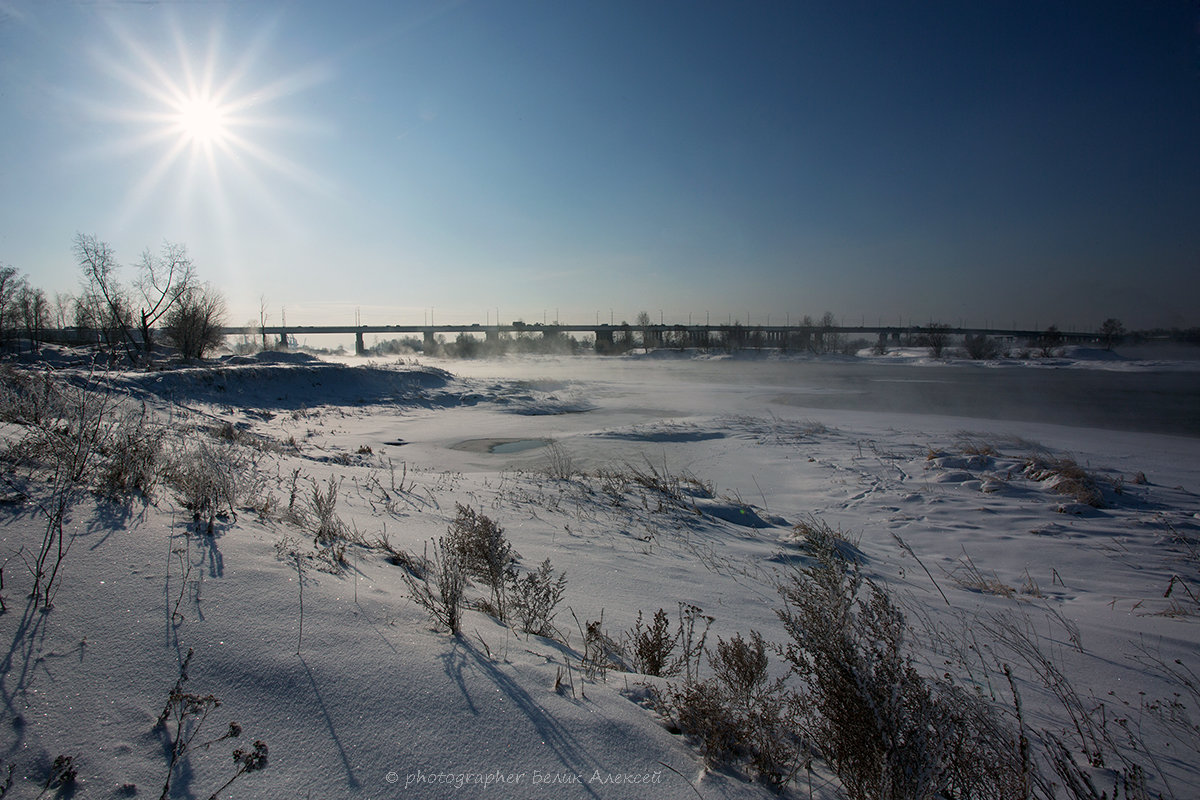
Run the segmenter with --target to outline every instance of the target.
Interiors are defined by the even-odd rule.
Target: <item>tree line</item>
[[[123,356],[136,365],[150,362],[160,337],[186,359],[200,358],[221,344],[226,315],[225,297],[209,283],[201,281],[185,245],[164,241],[157,254],[147,248],[132,267],[121,267],[110,244],[93,235],[75,234],[72,249],[82,279],[78,294],[56,293],[52,302],[43,289],[32,284],[28,277],[9,265],[0,265],[0,345],[8,347],[13,339],[24,338],[35,352],[48,337],[46,331],[75,329],[95,334],[98,342],[114,356]],[[131,279],[122,280],[122,272],[133,272]]]

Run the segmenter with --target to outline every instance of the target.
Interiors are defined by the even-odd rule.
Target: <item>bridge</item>
[[[597,351],[603,352],[622,347],[703,347],[809,349],[828,336],[853,336],[875,338],[881,345],[901,343],[905,338],[917,340],[938,336],[944,337],[985,336],[996,339],[1039,341],[1048,335],[1047,330],[981,328],[940,325],[913,326],[743,325],[739,323],[723,324],[578,325],[554,323],[550,324],[514,322],[506,325],[347,325],[226,327],[222,330],[225,335],[261,336],[265,347],[269,337],[277,337],[278,346],[287,348],[289,337],[335,334],[355,336],[355,353],[366,354],[365,335],[370,334],[400,334],[421,335],[426,350],[435,348],[439,334],[481,334],[487,342],[499,342],[502,334],[535,334],[549,338],[576,333],[593,334]],[[1097,340],[1095,332],[1056,332],[1056,344]]]

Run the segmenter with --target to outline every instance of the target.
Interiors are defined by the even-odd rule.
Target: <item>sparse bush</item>
[[[445,628],[454,635],[459,635],[461,628],[461,616],[467,579],[466,567],[459,552],[449,545],[445,536],[431,541],[431,547],[427,548],[424,560],[426,567],[417,571],[404,570],[401,574],[417,603],[428,612],[436,624]]]
[[[930,323],[926,328],[922,329],[918,337],[918,342],[923,346],[928,347],[932,358],[941,358],[950,340],[950,326],[943,323]]]
[[[674,632],[671,631],[667,612],[660,607],[649,624],[645,624],[640,610],[633,629],[625,634],[625,649],[635,672],[654,676],[669,677],[683,672],[689,684],[697,676],[700,659],[705,651],[706,636],[713,618],[704,614],[702,609],[692,604],[680,603],[678,624]]]
[[[856,338],[842,343],[840,349],[841,355],[851,356],[855,356],[860,352],[867,349],[872,348],[872,343],[869,339],[861,338]]]
[[[8,460],[28,466],[31,472],[45,479],[47,492],[33,503],[47,518],[44,536],[32,563],[27,566],[33,577],[32,597],[35,605],[51,606],[61,577],[61,566],[74,539],[64,534],[63,525],[67,512],[94,471],[111,430],[108,418],[114,406],[113,394],[90,378],[79,384],[70,384],[47,372],[38,379],[30,379],[14,370],[3,373],[5,417],[24,428],[23,437],[4,454]],[[34,390],[22,398],[23,387]]]
[[[219,346],[223,339],[222,329],[225,324],[225,301],[219,292],[209,284],[191,286],[181,294],[167,313],[165,321],[165,334],[185,359],[200,359],[209,351]]]
[[[503,530],[494,521],[470,507],[457,504],[457,516],[449,527],[446,539],[447,546],[456,553],[468,575],[484,581],[491,589],[495,611],[501,620],[506,620],[505,588],[519,555],[505,538]]]
[[[1062,334],[1055,325],[1052,325],[1035,339],[1030,342],[1030,346],[1037,348],[1042,358],[1048,358],[1053,356],[1056,349],[1062,346],[1065,340]]]
[[[62,413],[66,401],[61,383],[50,369],[36,373],[17,369],[10,364],[5,364],[0,367],[0,420],[26,426],[36,426]]]
[[[853,539],[846,532],[839,528],[835,529],[815,516],[810,516],[793,525],[792,534],[804,551],[819,558],[827,550],[832,550],[838,558],[849,561],[855,561],[859,555],[857,538]]]
[[[209,536],[214,533],[215,519],[226,514],[234,518],[239,497],[249,489],[251,466],[249,460],[236,445],[209,442],[204,439],[197,439],[192,443],[186,443],[169,456],[166,481],[175,491],[177,499],[182,507],[192,512],[194,522],[205,524],[205,531]]]
[[[948,797],[1027,797],[1035,775],[1028,756],[1028,743],[1022,732],[1014,732],[994,706],[947,680],[925,679],[913,664],[905,644],[906,623],[901,612],[882,588],[862,576],[858,563],[842,556],[827,528],[816,524],[806,541],[812,560],[779,589],[786,606],[777,612],[791,641],[783,653],[802,685],[796,698],[799,729],[837,776],[851,800]]]
[[[142,405],[140,412],[129,411],[120,416],[113,426],[103,448],[104,462],[98,471],[96,487],[102,495],[114,499],[127,497],[137,492],[147,498],[160,479],[163,465],[163,429],[153,421],[146,407]]]
[[[401,567],[416,577],[423,577],[428,565],[422,560],[402,549],[394,546],[384,532],[371,547],[383,551],[385,559],[392,565]]]
[[[674,652],[678,644],[680,635],[678,631],[671,633],[669,618],[666,611],[660,608],[654,615],[652,622],[644,625],[642,612],[639,611],[634,627],[626,635],[626,647],[634,672],[646,675],[667,677],[678,673],[680,666],[674,658]]]
[[[592,679],[605,677],[609,668],[613,666],[623,666],[622,647],[605,632],[602,613],[601,619],[586,622],[582,630],[584,647],[580,665],[582,671],[587,677]]]
[[[336,509],[339,487],[338,481],[331,475],[324,489],[314,479],[309,500],[309,507],[315,520],[314,524],[315,543],[323,545],[335,544],[342,536],[346,528],[336,513]]]
[[[555,631],[552,624],[556,611],[565,591],[566,580],[565,571],[555,578],[551,562],[548,558],[534,571],[519,577],[515,571],[508,573],[508,606],[513,616],[524,632],[538,636],[555,637]]]
[[[990,360],[999,357],[1001,350],[1000,345],[993,339],[984,334],[975,335],[968,334],[964,337],[963,344],[967,355],[974,360]]]
[[[604,491],[613,496],[619,506],[620,496],[630,485],[639,486],[659,496],[659,511],[664,510],[666,505],[685,505],[689,497],[713,497],[714,486],[686,471],[677,474],[672,473],[665,462],[660,468],[648,459],[644,457],[645,468],[627,462],[622,472],[602,471],[598,473]]]
[[[728,642],[718,639],[717,652],[708,654],[713,676],[705,681],[687,681],[680,687],[671,686],[666,690],[667,712],[674,717],[680,729],[695,739],[706,759],[713,765],[748,763],[760,779],[777,788],[789,783],[803,762],[807,749],[794,719],[797,707],[794,696],[786,690],[782,680],[769,680],[767,646],[758,632],[752,630],[749,642],[737,634]]]
[[[551,441],[546,447],[546,465],[545,470],[548,477],[554,480],[569,480],[576,475],[578,471],[570,454],[560,443]]]
[[[939,741],[937,707],[926,682],[919,676],[903,650],[904,618],[881,589],[867,580],[868,598],[858,597],[865,581],[857,565],[840,556],[830,537],[809,536],[812,564],[796,571],[780,589],[787,605],[777,613],[792,641],[784,653],[803,685],[800,717],[802,730],[837,776],[851,798],[926,798],[934,795],[942,765],[943,742]]]

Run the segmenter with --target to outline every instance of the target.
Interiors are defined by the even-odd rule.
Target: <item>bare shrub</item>
[[[1002,351],[998,342],[984,334],[975,335],[967,334],[963,341],[964,348],[969,358],[976,360],[991,360],[999,357]]]
[[[32,562],[25,562],[35,582],[31,593],[35,606],[51,607],[61,576],[61,567],[74,539],[65,534],[63,526],[67,511],[83,490],[98,461],[110,431],[107,419],[114,405],[112,393],[89,377],[79,384],[70,384],[47,372],[38,379],[28,380],[14,371],[4,373],[6,417],[25,429],[21,438],[5,455],[8,459],[28,466],[30,474],[45,479],[46,492],[33,502],[46,518],[45,533]],[[30,385],[35,390],[31,395],[21,398],[21,384]]]
[[[634,627],[624,635],[624,648],[635,671],[646,675],[669,677],[683,673],[690,684],[697,676],[700,661],[704,653],[707,634],[714,618],[704,614],[700,607],[680,602],[677,627],[672,631],[667,612],[661,608],[655,613],[652,622],[645,624],[640,610]]]
[[[163,431],[143,404],[139,410],[126,410],[113,425],[103,449],[104,461],[97,474],[96,487],[101,494],[110,498],[122,498],[138,493],[148,498],[161,477],[164,463]]]
[[[223,339],[222,329],[225,324],[225,301],[219,292],[209,284],[199,285],[194,284],[181,293],[175,303],[167,313],[165,321],[165,334],[186,359],[200,359],[210,350],[220,345]]]
[[[546,461],[545,472],[548,477],[554,480],[569,480],[580,471],[574,466],[574,461],[570,454],[560,443],[552,441],[546,447]]]
[[[856,565],[840,557],[830,541],[809,538],[814,564],[798,570],[780,590],[787,604],[778,614],[791,640],[785,655],[807,690],[802,696],[802,728],[853,798],[920,798],[932,796],[942,757],[940,742],[930,733],[937,730],[933,697],[902,649],[904,629],[902,616],[882,590],[863,578]],[[858,598],[865,581],[869,597]]]
[[[505,590],[519,555],[505,537],[503,530],[491,519],[468,506],[456,504],[457,516],[449,527],[446,539],[447,546],[456,552],[469,576],[483,580],[491,589],[494,608],[500,620],[507,620]]]
[[[466,569],[460,554],[447,541],[445,536],[430,542],[426,549],[424,558],[425,568],[415,571],[405,570],[401,574],[415,601],[428,612],[436,625],[443,627],[456,636],[460,633],[463,603],[467,579]]]
[[[197,439],[183,445],[168,457],[166,481],[175,491],[177,500],[182,507],[192,512],[194,521],[206,525],[206,534],[213,535],[216,519],[227,514],[236,519],[236,506],[241,495],[250,493],[252,464],[243,451],[235,445],[210,442],[204,439]]]
[[[794,696],[786,690],[782,680],[771,681],[768,671],[767,645],[758,631],[752,631],[748,641],[738,634],[727,642],[718,638],[717,650],[707,657],[714,676],[704,681],[686,681],[681,687],[669,686],[660,699],[681,730],[693,738],[708,761],[714,765],[748,763],[760,779],[774,787],[782,787],[790,782],[802,764],[807,747],[794,720],[796,706]]]
[[[633,670],[638,673],[646,675],[667,677],[678,673],[680,666],[675,660],[674,653],[679,641],[680,635],[678,631],[672,632],[667,612],[660,608],[654,615],[652,622],[645,624],[640,610],[634,626],[627,634],[625,649],[629,656]]]
[[[1051,325],[1041,334],[1029,343],[1031,347],[1037,348],[1042,358],[1050,358],[1055,354],[1055,350],[1064,344],[1065,338],[1055,325]]]
[[[605,679],[610,668],[626,668],[621,645],[605,631],[603,611],[599,620],[587,620],[582,625],[572,609],[572,614],[583,640],[583,649],[579,663],[580,671],[589,679]]]
[[[317,544],[328,545],[335,543],[342,537],[346,528],[336,513],[336,509],[339,487],[338,481],[331,475],[323,489],[317,481],[313,480],[309,501],[309,507],[314,519],[314,536]]]
[[[1031,797],[1041,778],[1032,760],[1031,745],[1022,721],[1019,698],[1015,698],[1017,722],[1014,727],[1009,715],[974,691],[942,679],[933,683],[938,705],[938,719],[944,743],[941,773],[938,783],[946,797],[979,798],[983,800],[1005,800]]]
[[[931,323],[925,328],[920,330],[918,337],[919,344],[929,348],[930,354],[933,358],[941,358],[946,347],[950,340],[950,325],[943,323]]]
[[[801,731],[835,773],[850,798],[925,798],[940,796],[1022,797],[1028,793],[1009,793],[1007,787],[1028,785],[1031,775],[1022,734],[1012,732],[993,707],[977,705],[975,697],[947,682],[925,679],[915,667],[905,644],[905,617],[882,588],[862,576],[858,563],[842,557],[833,538],[818,526],[807,541],[812,562],[794,572],[780,590],[786,606],[777,612],[791,641],[783,653],[803,686],[797,697],[797,718]]]
[[[552,624],[559,604],[565,591],[566,577],[564,572],[555,577],[551,562],[548,557],[536,570],[520,576],[513,570],[508,575],[508,607],[523,631],[530,634],[556,638],[556,632]]]
[[[62,410],[64,401],[60,384],[50,369],[34,373],[17,369],[10,364],[0,365],[0,420],[26,426],[36,426]]]

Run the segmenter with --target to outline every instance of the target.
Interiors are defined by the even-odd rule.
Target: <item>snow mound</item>
[[[772,527],[772,523],[761,517],[752,506],[720,500],[714,500],[694,499],[696,509],[706,515],[733,524],[750,528],[765,528]]]
[[[120,380],[134,395],[155,396],[165,399],[228,404],[252,408],[296,408],[327,404],[358,405],[372,403],[393,403],[443,407],[463,403],[463,396],[449,390],[455,378],[445,371],[428,367],[387,368],[347,366],[310,360],[297,363],[275,363],[192,367],[160,372],[123,374]],[[291,354],[308,360],[303,354]]]

